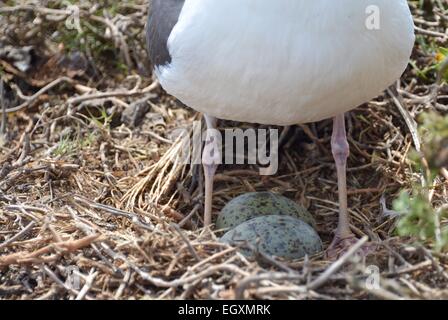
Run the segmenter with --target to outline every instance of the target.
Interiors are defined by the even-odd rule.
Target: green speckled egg
[[[293,201],[283,196],[269,192],[253,192],[244,194],[230,201],[222,210],[216,221],[216,225],[217,229],[230,229],[235,227],[244,222],[259,216],[275,215],[290,216],[298,218],[315,227],[315,220],[307,210],[302,206],[297,204]]]
[[[243,254],[247,256],[251,255],[252,251],[244,248],[244,243],[248,243],[262,252],[268,255],[290,259],[298,259],[303,257],[307,254],[312,255],[322,251],[322,242],[316,231],[308,224],[303,221],[293,217],[288,216],[270,215],[268,216],[262,216],[252,219],[241,224],[235,228],[227,232],[221,239],[222,242],[237,246],[241,245]]]

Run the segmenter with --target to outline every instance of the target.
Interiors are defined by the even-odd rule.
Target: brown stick
[[[100,238],[100,235],[96,234],[81,239],[62,242],[54,243],[30,253],[28,252],[20,252],[0,257],[0,268],[14,264],[22,265],[23,264],[28,264],[34,262],[36,262],[36,258],[40,258],[42,255],[51,253],[52,252],[64,253],[69,252],[73,252],[85,247],[89,246]]]

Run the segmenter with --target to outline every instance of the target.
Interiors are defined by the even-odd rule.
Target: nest
[[[447,115],[448,90],[432,71],[426,80],[415,73],[433,64],[435,58],[430,46],[443,46],[448,40],[448,8],[439,1],[426,1],[424,8],[411,1],[417,27],[418,42],[412,58],[417,67],[408,69],[394,89],[350,113],[348,123],[351,151],[348,174],[349,201],[353,229],[361,240],[358,246],[370,238],[378,247],[374,254],[362,259],[352,249],[336,261],[326,261],[323,254],[296,261],[285,261],[259,254],[253,259],[246,258],[236,249],[218,241],[218,234],[202,227],[202,181],[200,167],[183,165],[178,156],[183,143],[172,134],[177,127],[191,130],[192,122],[201,117],[164,93],[147,71],[144,37],[147,3],[140,1],[129,4],[118,2],[108,6],[82,1],[67,8],[63,2],[31,1],[27,4],[0,8],[0,44],[8,47],[9,56],[0,52],[1,100],[3,118],[0,160],[0,297],[7,299],[323,299],[435,299],[448,298],[448,255],[435,252],[411,238],[395,236],[396,217],[391,204],[401,190],[408,190],[420,177],[407,160],[407,154],[420,142],[414,119],[423,112],[430,110]],[[330,148],[331,122],[323,122],[283,129],[279,174],[261,179],[256,166],[221,167],[215,180],[214,215],[233,197],[249,191],[270,191],[284,195],[306,206],[317,220],[317,230],[328,246],[336,225],[338,209],[336,176]],[[444,169],[430,198],[435,206],[447,204],[448,173]],[[221,128],[236,126],[230,122],[220,122]],[[250,123],[237,126],[253,127]]]

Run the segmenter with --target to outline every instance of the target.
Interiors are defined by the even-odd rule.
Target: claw
[[[346,252],[355,244],[360,240],[355,237],[356,236],[352,234],[346,237],[335,236],[335,237],[327,250],[326,249],[325,257],[330,260],[336,260],[342,256]],[[377,246],[373,243],[367,243],[358,250],[357,254],[361,256],[361,257],[365,257],[372,253],[376,251]]]

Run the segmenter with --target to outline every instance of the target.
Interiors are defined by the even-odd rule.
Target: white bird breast
[[[206,114],[223,119],[265,124],[286,125],[318,121],[350,110],[375,97],[400,77],[407,65],[415,41],[413,20],[406,0],[185,0],[185,5],[168,41],[168,48],[172,59],[170,64],[159,67],[156,71],[162,86],[170,93],[187,105]],[[378,28],[368,27],[374,18],[380,21],[374,21]]]

